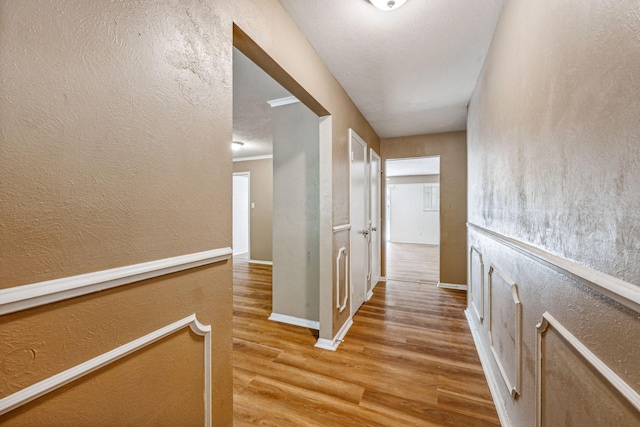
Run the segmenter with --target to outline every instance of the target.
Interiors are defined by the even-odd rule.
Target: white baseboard
[[[379,282],[386,282],[387,280],[386,276],[382,276],[381,278],[380,276]]]
[[[387,243],[398,244],[412,244],[416,245],[433,246],[440,246],[440,244],[438,243],[421,242],[417,242],[413,241],[414,242],[408,241],[391,241]]]
[[[340,330],[332,340],[319,338],[315,346],[316,347],[332,351],[336,351],[341,342],[342,342],[348,331],[353,324],[353,321],[350,317],[347,322],[344,324]]]
[[[437,285],[437,287],[448,289],[461,290],[465,290],[465,292],[468,288],[469,287],[465,284],[452,284],[440,282]]]
[[[499,386],[490,368],[490,361],[489,357],[481,345],[481,341],[468,308],[464,311],[468,324],[471,331],[474,342],[490,391],[501,425],[505,427],[512,427],[512,424],[508,416],[505,405],[499,390]]]
[[[272,261],[268,261],[258,260],[249,259],[248,262],[253,264],[268,265],[273,265],[273,263]]]
[[[334,351],[337,349],[337,345],[334,345],[334,341],[332,340],[327,339],[319,338],[315,345],[315,347],[328,350]]]
[[[377,285],[380,281],[384,281],[384,278],[380,277],[373,285],[371,290],[369,291],[368,292],[366,300],[369,301],[373,295],[373,291]]]
[[[314,321],[310,320],[276,313],[272,313],[269,318],[269,320],[303,327],[310,328],[315,330],[319,330],[319,321]]]

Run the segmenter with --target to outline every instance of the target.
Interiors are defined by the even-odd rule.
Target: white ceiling
[[[410,0],[400,9],[389,12],[380,11],[364,0],[279,0],[380,137],[405,136],[466,129],[466,109],[482,64],[504,0]],[[292,95],[239,51],[233,49],[233,108],[234,120],[233,139],[245,142],[244,146],[233,154],[234,158],[261,156],[272,154],[272,132],[271,109],[267,101]]]
[[[467,106],[486,55],[504,0],[408,0],[404,6],[394,11],[379,11],[366,0],[278,0],[381,138],[405,136],[466,129]]]
[[[386,162],[385,177],[407,176],[428,175],[440,175],[440,159],[439,155],[434,157],[427,157],[417,158],[401,159],[387,160]]]

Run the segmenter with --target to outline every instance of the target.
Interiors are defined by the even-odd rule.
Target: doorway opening
[[[388,280],[407,281],[429,284],[439,284],[440,232],[440,156],[398,159],[387,159],[386,164],[386,199],[385,203],[386,215],[386,233],[385,237],[386,251],[386,274]]]
[[[246,261],[234,257],[234,271],[246,278],[246,273],[259,269],[261,274],[268,276],[270,305],[267,316],[270,320],[309,328],[315,336],[322,335],[321,319],[331,319],[331,301],[322,306],[322,294],[332,290],[320,288],[320,283],[328,283],[326,274],[331,275],[331,252],[332,248],[331,199],[321,198],[322,194],[330,194],[331,181],[331,119],[327,111],[312,98],[239,28],[234,25],[233,70],[233,139],[242,143],[233,154],[233,172],[250,172],[249,228],[250,242]],[[331,322],[326,322],[327,328],[331,329]]]
[[[380,224],[381,216],[380,203],[381,177],[380,156],[351,128],[349,134],[349,142],[350,162],[349,166],[350,184],[349,188],[350,198],[350,248],[349,252],[350,264],[349,272],[350,276],[349,284],[351,304],[351,316],[354,316],[363,303],[372,297],[374,288],[380,280],[381,265],[380,261],[381,229]]]
[[[250,250],[250,213],[249,209],[250,203],[250,172],[239,172],[233,174],[233,203],[232,207],[233,211],[233,224],[232,228],[233,254],[234,258],[239,258],[248,259],[248,255]]]

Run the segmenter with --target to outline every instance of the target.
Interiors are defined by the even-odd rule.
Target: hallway
[[[439,281],[439,273],[440,249],[438,245],[386,242],[386,246],[387,250],[386,254],[387,258],[387,279],[394,280],[418,283],[437,284]]]
[[[336,352],[314,348],[317,332],[308,329],[267,321],[271,311],[271,266],[248,264],[246,260],[236,259],[234,263],[234,426],[266,425],[274,426],[498,426],[498,420],[463,311],[465,307],[465,292],[442,290],[433,285],[394,281],[378,284],[371,300],[365,303],[354,319],[354,324]]]

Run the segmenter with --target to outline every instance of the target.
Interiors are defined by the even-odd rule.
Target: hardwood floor
[[[371,300],[365,303],[354,318],[354,324],[336,352],[314,348],[318,333],[309,329],[268,321],[271,310],[271,266],[248,264],[246,260],[234,260],[234,426],[243,426],[499,426],[498,419],[463,312],[465,305],[465,292],[440,289],[433,285],[394,281],[378,284]]]
[[[420,283],[426,283],[437,284],[439,281],[439,245],[434,245],[403,243],[397,243],[387,242],[387,270],[386,275],[387,279]]]

